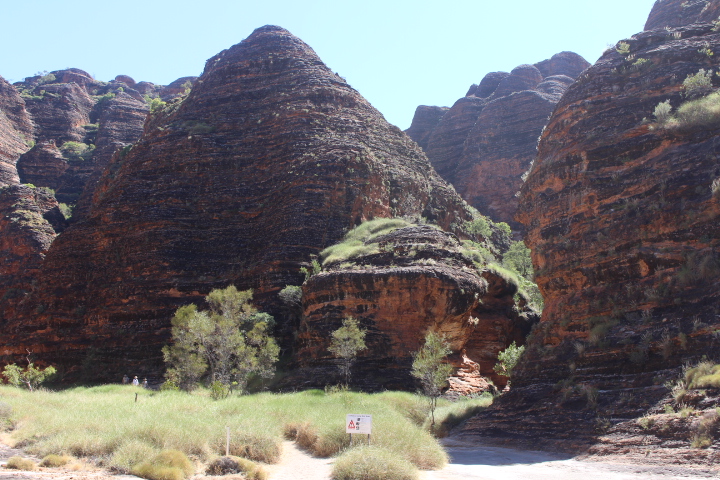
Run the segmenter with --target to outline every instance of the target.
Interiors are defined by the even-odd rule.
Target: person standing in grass
[[[132,383],[133,386],[137,386],[139,385],[139,381],[137,376],[134,376]]]
[[[148,383],[147,378],[144,378],[142,383],[142,387],[146,389],[148,388]]]
[[[125,374],[122,379],[122,383],[123,385],[127,385],[130,381],[128,376]]]

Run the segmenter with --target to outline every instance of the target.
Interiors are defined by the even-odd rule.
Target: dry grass
[[[36,463],[30,459],[24,458],[18,456],[14,456],[9,458],[5,468],[11,469],[27,471],[32,471],[37,469]]]
[[[349,413],[373,414],[373,444],[417,468],[441,468],[447,461],[447,455],[434,437],[422,427],[427,414],[427,402],[423,397],[403,392],[387,392],[374,395],[350,392],[327,393],[317,390],[291,394],[264,394],[231,397],[218,401],[211,400],[207,391],[190,394],[179,392],[153,392],[129,386],[111,386],[72,389],[61,392],[40,391],[32,393],[14,388],[0,386],[0,399],[12,407],[12,420],[19,426],[13,432],[13,440],[35,455],[63,455],[100,460],[116,472],[131,473],[156,480],[178,480],[178,465],[161,465],[151,459],[162,459],[163,451],[174,450],[202,462],[209,462],[225,453],[226,426],[230,428],[230,455],[273,464],[279,460],[283,436],[295,439],[316,456],[331,456],[348,451],[348,438],[344,427],[345,415]],[[134,401],[135,393],[139,393],[138,402]]]

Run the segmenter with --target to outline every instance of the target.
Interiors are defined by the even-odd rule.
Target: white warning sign
[[[372,424],[372,415],[362,414],[346,414],[346,433],[371,434]]]

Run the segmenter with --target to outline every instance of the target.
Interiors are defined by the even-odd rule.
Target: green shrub
[[[671,118],[672,107],[670,103],[670,99],[660,103],[655,107],[654,111],[654,115],[659,124],[664,124],[668,122]]]
[[[45,467],[49,467],[54,468],[61,467],[67,465],[71,460],[72,462],[72,457],[68,456],[63,456],[51,454],[44,457],[41,462],[39,466]]]
[[[616,47],[616,51],[621,55],[625,56],[629,55],[630,51],[630,45],[626,42],[622,41],[618,43]]]
[[[414,480],[418,478],[417,469],[409,462],[398,455],[375,446],[364,446],[351,449],[338,457],[333,466],[332,479],[337,480]]]
[[[74,208],[73,206],[70,206],[65,203],[60,203],[59,206],[60,211],[65,219],[69,219],[72,217],[72,213]]]
[[[713,72],[710,70],[701,69],[695,74],[689,74],[683,82],[683,88],[685,89],[686,95],[707,91],[712,88],[712,76]]]
[[[63,144],[60,148],[64,158],[65,158],[69,161],[77,161],[79,162],[89,160],[91,159],[96,145],[88,145],[82,142],[68,141]]]
[[[707,361],[704,361],[686,371],[685,376],[685,380],[689,388],[720,388],[720,366]]]
[[[134,475],[151,480],[182,480],[193,475],[195,471],[194,466],[184,453],[177,450],[164,450],[154,457],[151,461],[142,463],[133,467],[131,471]]]
[[[23,458],[18,456],[14,456],[9,458],[5,468],[18,470],[31,471],[36,470],[37,466],[31,459]]]

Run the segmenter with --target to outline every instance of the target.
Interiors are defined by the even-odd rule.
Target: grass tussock
[[[139,477],[151,480],[183,480],[190,477],[195,473],[195,469],[192,463],[183,452],[176,450],[166,450],[161,452],[151,459],[137,465],[132,468],[131,473]]]
[[[72,457],[64,455],[59,455],[51,454],[44,457],[39,465],[43,467],[57,468],[65,466],[72,461]]]
[[[36,463],[30,459],[24,458],[18,456],[14,456],[9,458],[5,468],[11,469],[27,471],[33,471],[37,469]]]
[[[243,474],[244,478],[248,480],[267,480],[268,476],[268,472],[263,467],[248,459],[234,456],[224,456],[214,459],[207,468],[206,474],[213,475]]]
[[[332,480],[414,480],[418,479],[418,473],[413,465],[396,453],[387,451],[377,446],[366,446],[353,449],[338,457],[333,467]]]
[[[720,126],[720,92],[714,92],[706,96],[693,100],[688,101],[679,106],[674,114],[671,113],[672,108],[668,102],[664,102],[656,106],[654,113],[659,125],[663,128],[672,129],[713,128]]]
[[[720,365],[705,361],[706,362],[701,362],[693,368],[686,369],[684,373],[685,379],[685,383],[690,389],[699,388],[720,388]]]
[[[320,253],[320,258],[323,266],[334,263],[343,262],[361,256],[379,253],[379,245],[373,241],[380,236],[410,225],[406,220],[395,218],[379,218],[365,222],[348,232],[340,243],[329,247],[325,249]]]
[[[70,389],[61,392],[39,391],[33,393],[10,387],[0,386],[0,399],[12,407],[12,419],[18,426],[13,432],[13,440],[35,455],[70,455],[81,458],[103,458],[105,464],[118,473],[130,473],[154,480],[177,480],[188,475],[180,463],[167,460],[169,450],[175,450],[180,458],[192,457],[202,462],[209,462],[226,452],[226,427],[230,427],[230,455],[258,462],[276,463],[279,459],[283,437],[294,439],[314,455],[327,457],[351,450],[344,423],[346,413],[365,413],[373,415],[373,445],[388,452],[421,469],[441,468],[447,461],[446,454],[435,438],[422,426],[429,410],[424,397],[404,392],[386,392],[379,394],[367,394],[344,391],[327,393],[317,390],[288,394],[262,394],[231,397],[214,402],[206,392],[150,392],[138,389],[138,403],[134,401],[136,391],[133,387],[115,386]]]
[[[465,421],[488,407],[492,404],[493,398],[491,394],[486,393],[476,398],[461,399],[455,402],[449,402],[439,405],[435,412],[435,425],[431,426],[429,417],[425,419],[424,428],[432,432],[434,436],[441,438],[446,437],[452,429],[458,426]]]

